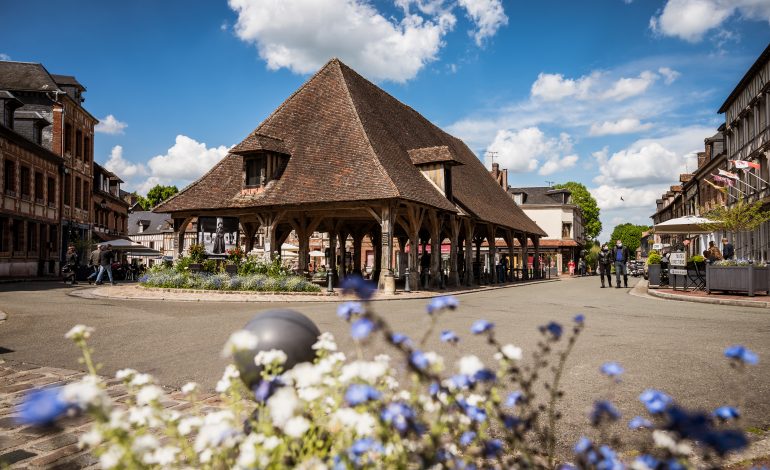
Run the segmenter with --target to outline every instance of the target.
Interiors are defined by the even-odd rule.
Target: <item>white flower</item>
[[[200,417],[194,416],[181,419],[177,427],[178,432],[183,436],[187,436],[195,429],[199,428],[203,423],[203,421]]]
[[[329,431],[333,433],[352,428],[358,436],[369,436],[373,434],[376,423],[375,418],[368,413],[363,412],[359,412],[350,408],[341,408],[336,410],[331,414],[329,422]]]
[[[81,324],[78,324],[70,329],[65,335],[65,339],[70,339],[74,341],[78,341],[82,339],[88,339],[95,330],[91,327],[86,326]]]
[[[124,454],[124,450],[117,445],[112,444],[107,450],[107,451],[100,456],[100,466],[104,469],[108,469],[117,467],[121,461]]]
[[[504,358],[508,360],[515,361],[519,361],[523,358],[523,353],[522,349],[511,344],[507,344],[501,347],[501,352],[495,353],[495,359],[500,360]]]
[[[273,424],[278,427],[282,428],[287,421],[294,416],[295,411],[299,405],[299,400],[294,390],[288,387],[284,387],[275,392],[267,401],[267,405]]]
[[[153,377],[148,374],[140,373],[136,373],[130,380],[130,385],[137,387],[140,387],[148,384],[153,383]]]
[[[257,445],[262,442],[261,435],[255,434],[252,433],[246,436],[240,445],[238,458],[236,462],[236,469],[251,469],[257,467]]]
[[[203,424],[200,428],[194,443],[194,450],[200,454],[206,450],[217,448],[231,448],[238,444],[240,433],[236,424],[234,414],[229,409],[216,412],[209,413],[205,416]]]
[[[129,380],[134,377],[137,373],[137,371],[133,369],[129,368],[125,368],[118,371],[116,373],[115,377],[119,380]]]
[[[148,434],[144,434],[135,438],[132,444],[131,449],[134,454],[138,454],[139,457],[143,459],[146,454],[153,451],[157,448],[159,444],[157,439],[153,436]]]
[[[276,448],[281,442],[281,441],[278,437],[274,436],[269,436],[263,441],[262,445],[264,449],[270,451]]]
[[[137,404],[141,406],[150,404],[159,400],[163,395],[163,391],[160,387],[153,385],[144,385],[139,391],[136,396]]]
[[[302,388],[315,386],[321,383],[324,373],[323,369],[320,367],[308,362],[304,362],[296,365],[291,369],[283,374],[282,377],[287,384],[293,384],[298,388]]]
[[[303,417],[299,416],[295,416],[286,421],[283,427],[284,433],[290,437],[299,438],[303,436],[310,426],[310,422]]]
[[[304,388],[298,388],[297,391],[298,397],[302,400],[306,402],[313,402],[322,396],[322,390],[316,387],[306,387]]]
[[[295,470],[328,470],[328,468],[318,457],[313,457],[309,459],[302,462],[297,466],[296,465]]]
[[[99,445],[103,441],[101,433],[95,428],[97,427],[92,427],[91,429],[80,436],[78,443],[79,448],[82,449],[87,447],[92,449]]]
[[[135,425],[140,426],[156,427],[160,425],[160,421],[155,414],[155,410],[151,407],[142,406],[140,407],[131,407],[128,412],[128,422]]]
[[[348,383],[355,379],[359,379],[367,382],[373,384],[387,372],[388,364],[381,361],[356,361],[351,363],[344,365],[339,376],[339,381],[343,383]]]
[[[480,370],[484,368],[484,364],[477,356],[473,355],[469,355],[461,358],[458,363],[458,368],[460,373],[469,376],[473,376]]]
[[[199,385],[197,383],[193,382],[187,382],[181,389],[182,393],[186,395],[188,395],[198,390],[199,389]]]
[[[240,330],[231,334],[229,338],[225,344],[221,354],[225,358],[233,355],[240,351],[248,351],[256,349],[258,342],[258,337],[248,330]]]
[[[110,412],[109,417],[109,428],[117,430],[129,431],[129,425],[126,419],[126,412],[121,409],[115,409]]]
[[[470,395],[469,395],[466,401],[472,406],[477,407],[485,401],[486,399],[485,397],[477,394],[472,394]]]
[[[287,361],[287,355],[281,350],[272,349],[268,351],[259,351],[255,357],[254,361],[257,366],[282,365]]]
[[[315,350],[336,351],[337,349],[337,345],[334,338],[332,334],[328,332],[324,332],[319,336],[317,342],[311,348]]]
[[[386,354],[379,354],[374,357],[374,361],[379,362],[386,364],[389,364],[391,360],[390,356]]]
[[[158,465],[162,467],[168,467],[175,463],[176,455],[180,453],[180,449],[172,446],[165,446],[161,447],[158,447],[152,454],[145,454],[144,463],[151,465]]]
[[[431,370],[437,372],[443,370],[444,363],[442,357],[433,351],[429,351],[424,354],[425,359],[427,360],[430,366]]]
[[[62,396],[63,400],[84,410],[90,408],[101,408],[106,410],[111,407],[110,397],[106,393],[101,385],[100,379],[94,376],[88,375],[78,381],[65,385],[62,391]]]
[[[223,376],[217,383],[215,390],[219,393],[223,393],[227,391],[232,385],[232,381],[240,377],[240,374],[237,368],[232,364],[228,364],[225,369]]]

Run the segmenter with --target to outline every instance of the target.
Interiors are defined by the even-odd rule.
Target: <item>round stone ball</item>
[[[274,349],[283,351],[287,356],[287,360],[284,366],[284,370],[288,370],[298,363],[305,362],[312,362],[315,358],[315,351],[311,346],[317,342],[320,332],[317,326],[306,316],[298,312],[287,309],[272,309],[257,315],[245,325],[244,329],[254,334],[258,339],[257,347],[250,351],[242,351],[236,354],[234,359],[242,380],[247,387],[252,390],[258,385],[261,379],[260,374],[262,368],[255,364],[254,358],[259,351],[268,351]]]

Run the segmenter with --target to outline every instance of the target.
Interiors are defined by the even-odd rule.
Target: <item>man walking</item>
[[[723,247],[722,251],[722,255],[724,260],[729,260],[733,259],[734,255],[734,248],[733,244],[729,242],[726,237],[722,239],[722,245]]]
[[[89,259],[89,265],[93,272],[88,276],[87,280],[90,285],[95,278],[96,278],[100,270],[100,248],[98,245],[91,253]]]
[[[611,278],[611,270],[612,260],[610,252],[607,244],[604,244],[601,249],[598,255],[598,266],[601,282],[601,288],[605,288],[605,276],[610,288],[612,287]]]
[[[66,263],[62,270],[64,274],[64,280],[65,284],[69,282],[73,285],[77,284],[77,269],[79,262],[79,256],[74,245],[69,245],[66,255],[65,262]]]
[[[624,246],[622,240],[618,239],[616,242],[616,247],[613,249],[612,258],[615,264],[616,278],[616,288],[620,288],[620,281],[621,271],[623,275],[624,287],[628,287],[627,283],[628,279],[627,272],[627,263],[631,256],[629,248]]]
[[[109,243],[106,247],[102,244],[102,249],[100,253],[99,261],[100,265],[100,270],[96,280],[96,284],[99,285],[103,284],[102,280],[105,270],[108,274],[110,282],[113,286],[115,284],[112,271],[113,252]]]

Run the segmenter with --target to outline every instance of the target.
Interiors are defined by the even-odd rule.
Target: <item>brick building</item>
[[[101,241],[107,241],[119,238],[126,238],[128,234],[128,213],[129,203],[121,197],[120,185],[124,182],[116,175],[95,162],[93,166],[93,234],[92,238]]]

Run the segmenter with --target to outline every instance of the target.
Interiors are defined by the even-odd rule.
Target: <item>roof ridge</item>
[[[232,156],[238,156],[230,153],[229,152],[217,162],[211,169],[189,184],[167,199],[163,201],[155,207],[148,212],[158,213],[154,211],[159,208],[173,200],[179,196],[183,193],[195,186],[204,180],[206,176],[213,172],[216,169],[225,162],[226,159]]]
[[[394,182],[392,177],[381,163],[379,157],[373,147],[365,126],[361,120],[358,109],[349,89],[349,84],[345,76],[342,66],[350,70],[347,66],[338,59],[336,58],[329,62],[337,65],[337,71],[341,76],[347,98],[351,104],[355,117],[357,123],[366,140],[367,145],[373,157],[376,166],[380,172],[386,178],[390,185],[395,191],[396,195],[403,196],[397,185]]]

